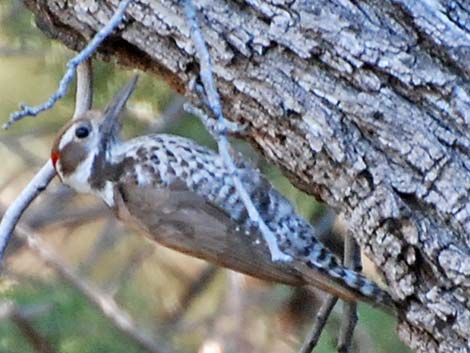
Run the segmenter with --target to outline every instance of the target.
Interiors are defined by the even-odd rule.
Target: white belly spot
[[[113,183],[109,181],[108,180],[105,184],[104,188],[97,193],[104,201],[108,206],[112,208],[115,205],[114,200],[114,192]]]

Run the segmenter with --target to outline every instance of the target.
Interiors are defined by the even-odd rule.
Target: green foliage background
[[[33,326],[51,342],[57,351],[69,353],[126,352],[140,352],[134,343],[120,335],[77,291],[53,276],[42,276],[35,272],[14,280],[4,278],[0,283],[0,300],[11,300],[23,308],[42,306],[46,308],[43,313],[32,318]],[[41,34],[34,26],[32,15],[22,7],[19,1],[1,1],[0,6],[0,116],[3,123],[20,102],[35,104],[42,102],[54,91],[64,71],[66,61],[73,55],[59,43],[52,42]],[[165,332],[160,326],[158,314],[165,305],[163,297],[168,297],[165,291],[180,292],[183,284],[174,279],[169,281],[161,278],[163,270],[152,260],[116,289],[116,299],[138,321],[151,329],[160,330],[163,339],[172,345],[175,352],[196,352],[207,333],[198,328],[180,333]],[[21,162],[11,156],[4,143],[9,137],[23,141],[39,162],[31,164],[29,173],[33,173],[37,166],[48,157],[48,150],[55,131],[69,118],[73,109],[73,90],[52,110],[36,118],[28,118],[16,124],[9,130],[0,132],[0,158],[5,162],[0,177],[0,183],[4,183],[16,173]],[[360,328],[370,339],[374,352],[406,352],[394,333],[394,319],[365,305],[360,305]],[[153,77],[143,76],[131,102],[148,118],[158,119],[158,115],[171,103],[175,96],[164,83]],[[284,286],[275,285],[263,290],[263,305],[251,309],[247,316],[263,323],[264,330],[275,330],[272,324],[282,303],[290,297],[293,290]],[[96,63],[95,68],[95,106],[101,107],[115,90],[130,77],[131,73],[105,63]],[[311,198],[297,191],[274,168],[261,162],[261,168],[285,195],[295,202],[303,216],[314,218],[322,213],[322,208]],[[222,271],[184,318],[192,322],[197,322],[214,313],[226,288],[226,274]],[[115,246],[96,265],[90,273],[90,280],[100,285],[109,281],[122,271],[129,248],[129,240],[125,245]],[[0,321],[0,351],[20,353],[34,352],[32,348],[10,320],[6,319]],[[188,115],[165,127],[165,131],[190,137],[213,147],[213,143],[198,120]],[[334,352],[334,341],[340,318],[336,315],[329,323],[316,352]],[[133,119],[128,119],[124,130],[128,136],[144,133],[149,124]],[[18,184],[2,191],[2,205],[20,189],[27,179],[19,178]],[[73,265],[78,265],[84,256],[75,254],[65,246],[64,254],[69,256]],[[249,153],[254,160],[259,159],[247,146],[240,144],[239,148]],[[309,324],[301,326],[297,339],[301,340]],[[296,344],[290,344],[287,352],[295,352]],[[134,246],[141,241],[129,234]],[[85,232],[93,232],[93,225],[87,225]],[[270,351],[265,347],[261,346],[262,351]]]

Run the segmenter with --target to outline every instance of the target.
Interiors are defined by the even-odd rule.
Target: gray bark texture
[[[279,166],[296,186],[322,200],[343,214],[361,247],[380,269],[392,295],[400,306],[398,331],[402,340],[417,352],[470,352],[470,149],[470,3],[466,0],[363,0],[200,0],[195,3],[212,58],[214,72],[226,116],[233,121],[249,123],[247,139],[271,162]],[[182,6],[177,0],[135,0],[128,9],[125,22],[101,48],[99,57],[130,67],[134,67],[163,76],[171,86],[197,104],[197,98],[189,91],[189,83],[198,77],[198,66]],[[35,13],[39,28],[76,51],[112,16],[119,0],[25,0],[26,5]]]

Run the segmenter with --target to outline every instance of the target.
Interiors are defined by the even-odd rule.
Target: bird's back
[[[263,246],[257,226],[249,217],[245,207],[235,188],[233,179],[220,156],[215,152],[188,139],[172,135],[156,134],[137,138],[118,145],[112,152],[111,177],[118,183],[117,188],[127,205],[131,205],[133,215],[143,223],[149,233],[170,233],[176,231],[189,234],[199,234],[195,239],[205,234],[213,234],[213,239],[232,232],[232,236],[247,236],[253,239],[252,247]],[[238,164],[238,174],[263,220],[276,237],[281,250],[298,260],[302,260],[308,267],[362,296],[368,297],[380,302],[388,300],[388,296],[381,289],[361,275],[340,265],[334,255],[315,238],[314,228],[298,214],[288,200],[277,191],[259,172],[240,160]],[[220,243],[210,245],[212,252],[222,245]],[[156,202],[162,203],[157,207]]]

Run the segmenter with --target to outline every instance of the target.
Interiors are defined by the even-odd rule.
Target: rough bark
[[[233,120],[249,122],[248,139],[273,163],[279,166],[295,185],[344,213],[351,229],[364,250],[381,270],[392,294],[401,305],[398,330],[402,340],[418,352],[470,352],[470,205],[468,201],[470,186],[470,133],[470,5],[469,1],[429,0],[369,0],[365,1],[303,0],[202,0],[196,2],[205,36],[211,51],[217,83],[222,96],[226,116]],[[196,102],[187,88],[190,81],[197,77],[198,67],[182,8],[177,1],[135,0],[130,7],[125,24],[101,49],[102,58],[162,75],[177,90]],[[26,4],[36,15],[41,29],[76,50],[110,18],[118,1],[26,0]]]

